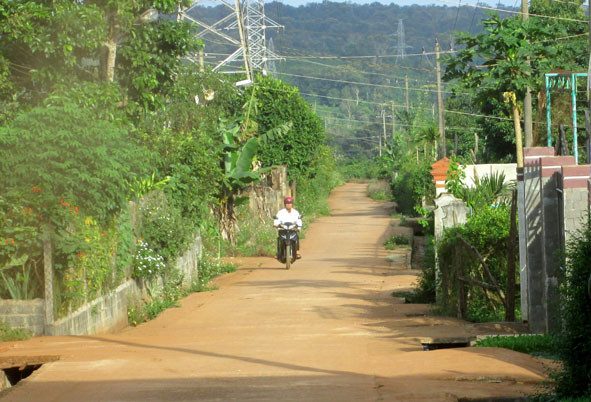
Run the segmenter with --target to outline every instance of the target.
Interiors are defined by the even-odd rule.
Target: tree
[[[457,78],[461,88],[472,90],[478,103],[482,105],[492,99],[502,100],[510,105],[513,122],[518,166],[523,166],[521,121],[519,101],[524,95],[527,87],[535,87],[537,77],[529,62],[530,59],[538,60],[538,68],[543,69],[544,61],[556,54],[556,48],[547,45],[544,40],[551,40],[550,32],[535,19],[530,19],[524,22],[516,18],[501,19],[498,15],[492,14],[482,22],[485,30],[478,34],[459,33],[457,43],[466,47],[444,61],[447,66],[444,78],[447,82]],[[483,68],[477,65],[482,64]]]
[[[292,122],[292,128],[288,134],[274,141],[270,141],[262,145],[259,154],[259,158],[264,167],[279,165],[288,165],[291,179],[304,178],[314,174],[315,165],[319,157],[319,146],[325,142],[325,135],[322,122],[310,106],[300,95],[297,89],[271,77],[258,77],[256,86],[250,90],[256,90],[256,95],[258,111],[253,118],[259,126],[259,132],[266,132],[287,122]]]

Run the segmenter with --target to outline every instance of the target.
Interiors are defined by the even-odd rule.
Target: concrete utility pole
[[[384,146],[386,143],[387,138],[386,135],[386,113],[385,109],[382,109],[382,116],[383,130]]]
[[[405,101],[406,111],[408,112],[410,111],[409,98],[409,92],[408,77],[406,73],[405,76],[405,96],[406,94]]]
[[[525,143],[525,147],[533,147],[533,133],[532,110],[532,102],[531,89],[527,86],[526,93],[524,99],[524,121]],[[528,0],[522,0],[521,3],[522,20],[523,22],[527,21],[529,17]],[[528,62],[529,65],[529,59]]]
[[[441,84],[441,75],[439,57],[440,48],[437,39],[435,44],[436,60],[436,64],[437,86],[438,108],[438,130],[441,143],[440,149],[440,153],[439,157],[443,159],[446,155],[446,148],[445,133],[443,101],[442,97]]]
[[[391,102],[392,123],[392,139],[394,142],[395,136],[395,115],[394,102]]]

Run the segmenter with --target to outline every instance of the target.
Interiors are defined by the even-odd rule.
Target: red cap
[[[284,204],[291,203],[295,202],[293,201],[295,200],[291,197],[286,197],[284,200]]]

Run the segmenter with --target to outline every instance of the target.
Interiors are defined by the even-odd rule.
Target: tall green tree
[[[501,100],[510,105],[514,128],[516,150],[517,166],[523,166],[521,117],[519,99],[523,99],[527,87],[535,87],[538,71],[533,71],[529,60],[538,60],[538,69],[544,69],[544,61],[556,54],[556,48],[547,45],[544,41],[551,40],[550,31],[535,19],[530,19],[524,22],[516,18],[503,19],[492,13],[489,18],[483,20],[484,30],[478,34],[459,33],[457,43],[464,48],[455,55],[444,60],[447,68],[443,78],[447,81],[458,79],[461,88],[472,90],[478,103],[483,106],[491,99]]]
[[[263,166],[287,165],[292,179],[304,178],[314,174],[315,165],[319,159],[320,146],[325,142],[324,128],[321,120],[312,109],[309,103],[305,102],[297,89],[274,78],[268,76],[258,78],[256,86],[249,90],[256,90],[257,107],[258,111],[254,118],[259,127],[259,132],[264,133],[287,122],[292,122],[292,128],[288,134],[262,145],[258,155]]]

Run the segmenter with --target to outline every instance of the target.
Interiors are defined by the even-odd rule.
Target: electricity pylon
[[[215,59],[213,71],[218,71],[224,73],[246,73],[248,79],[252,81],[254,77],[254,70],[266,70],[266,63],[271,60],[283,60],[265,47],[265,31],[269,28],[280,28],[281,26],[264,15],[264,0],[234,0],[234,4],[224,0],[213,0],[227,7],[227,14],[214,23],[207,23],[198,17],[198,7],[204,0],[193,1],[190,7],[179,9],[177,13],[177,21],[188,21],[197,25],[199,29],[195,36],[206,44],[211,43],[222,45],[231,51],[230,55],[217,53],[207,54]],[[198,55],[189,55],[189,60],[197,63]]]
[[[397,64],[399,60],[405,59],[406,55],[406,49],[412,47],[406,45],[405,40],[405,33],[402,19],[399,19],[397,31],[395,35],[397,38],[397,44],[395,48],[396,53],[395,64]]]

